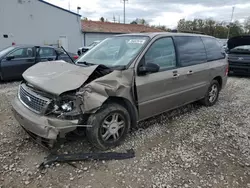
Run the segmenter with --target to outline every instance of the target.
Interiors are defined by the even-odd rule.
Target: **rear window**
[[[206,37],[202,37],[202,40],[205,46],[207,54],[207,59],[208,61],[212,61],[220,59],[224,59],[225,57],[222,52],[222,48],[219,43],[215,38]]]
[[[189,66],[203,63],[207,61],[206,56],[204,45],[200,37],[196,36],[177,36],[176,35],[175,40],[177,46],[179,58],[179,62],[180,66]]]

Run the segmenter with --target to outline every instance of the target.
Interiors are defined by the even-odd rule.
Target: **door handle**
[[[34,59],[27,59],[27,62],[34,62]]]
[[[177,71],[173,71],[173,78],[178,78],[179,76],[178,72]]]
[[[188,75],[192,75],[193,73],[192,69],[191,71],[190,69],[187,73]]]

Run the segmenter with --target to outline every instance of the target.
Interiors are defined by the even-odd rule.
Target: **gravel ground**
[[[15,187],[70,187],[75,188],[90,187],[94,188],[111,187],[155,187],[163,188],[182,187],[186,188],[191,187],[203,188],[211,187],[215,188],[219,187],[246,188],[250,186],[250,79],[230,77],[226,88],[222,91],[218,102],[215,106],[208,108],[196,104],[192,104],[140,123],[140,129],[132,132],[126,142],[114,150],[121,151],[125,149],[134,148],[136,153],[136,158],[121,161],[81,162],[75,163],[76,168],[68,164],[56,164],[43,170],[37,168],[39,164],[49,152],[34,143],[18,125],[11,114],[10,102],[16,94],[18,82],[0,84],[0,118],[2,123],[0,133],[0,187],[10,188]],[[69,142],[61,147],[60,152],[86,152],[92,149],[86,140]]]

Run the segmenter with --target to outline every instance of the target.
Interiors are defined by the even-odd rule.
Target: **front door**
[[[147,62],[158,64],[160,68],[159,72],[143,75],[137,75],[135,80],[136,84],[138,100],[139,112],[139,119],[141,120],[161,113],[179,106],[180,97],[187,77],[181,73],[179,71],[177,67],[177,61],[175,49],[172,37],[165,37],[163,38],[159,38],[154,41],[145,54],[143,58],[145,58],[144,64],[149,63]],[[142,65],[139,63],[138,67]]]
[[[1,63],[2,75],[3,79],[17,79],[22,78],[22,73],[27,69],[33,65],[34,65],[35,61],[34,48],[30,47],[26,47],[24,48],[20,48],[15,50],[11,52],[3,59]],[[10,59],[6,58],[8,57],[13,57]]]

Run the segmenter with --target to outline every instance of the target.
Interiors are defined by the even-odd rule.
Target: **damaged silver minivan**
[[[124,140],[129,130],[137,125],[137,122],[173,109],[195,101],[200,101],[206,106],[211,106],[217,101],[220,90],[225,86],[227,80],[228,66],[225,55],[221,50],[219,43],[215,38],[204,35],[177,33],[140,33],[138,34],[125,34],[106,39],[78,59],[75,65],[60,61],[38,63],[23,73],[24,81],[19,85],[18,95],[12,104],[15,117],[22,127],[34,138],[41,143],[50,145],[60,138],[65,138],[68,134],[85,135],[92,144],[100,149],[105,150],[118,145]]]

